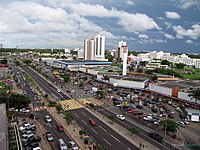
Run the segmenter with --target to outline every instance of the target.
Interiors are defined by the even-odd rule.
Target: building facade
[[[124,55],[123,50],[123,46],[127,46],[126,43],[127,42],[121,41],[120,40],[118,47],[118,59],[120,59],[120,57],[123,61],[123,53]]]
[[[85,60],[104,60],[105,58],[105,36],[98,35],[96,36],[95,36],[92,38],[91,39],[89,38],[84,41],[84,56]]]

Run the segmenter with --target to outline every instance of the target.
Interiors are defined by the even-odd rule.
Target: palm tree
[[[200,88],[199,88],[192,90],[190,94],[187,95],[193,99],[195,99],[195,106],[196,108],[197,100],[200,100]]]

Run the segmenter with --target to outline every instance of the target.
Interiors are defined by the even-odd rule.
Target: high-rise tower
[[[99,36],[95,36],[92,38],[91,39],[89,38],[84,41],[84,56],[85,60],[101,60],[105,59],[105,36],[103,36],[97,35]]]

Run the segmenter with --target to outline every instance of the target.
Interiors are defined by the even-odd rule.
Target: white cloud
[[[167,26],[166,30],[167,29],[171,28],[172,24],[169,22],[165,22],[163,23]]]
[[[197,37],[200,37],[200,25],[196,24],[194,25],[193,26],[192,24],[191,29],[185,29],[181,26],[180,25],[178,26],[174,26],[172,27],[173,29],[176,33],[176,37],[180,39],[183,39],[184,37],[185,36],[195,40],[199,38]]]
[[[139,39],[141,40],[137,41],[138,43],[143,44],[149,44],[162,43],[167,43],[167,41],[166,40],[158,39]]]
[[[116,36],[109,32],[103,30],[103,28],[95,24],[89,20],[78,14],[72,12],[70,13],[61,8],[56,8],[45,6],[39,4],[28,2],[14,2],[9,5],[5,5],[4,8],[0,7],[0,35],[4,34],[8,34],[9,38],[14,42],[12,43],[20,42],[16,44],[30,47],[33,45],[34,48],[37,45],[43,47],[59,46],[66,47],[65,44],[69,44],[68,47],[75,46],[83,46],[83,40],[89,36],[93,36],[99,34],[105,35],[108,40],[109,38],[116,39],[121,38],[118,36]]]
[[[75,12],[81,15],[82,16],[92,16],[104,18],[106,17],[109,18],[118,18],[118,24],[122,26],[127,32],[134,32],[138,31],[140,32],[149,30],[154,29],[160,30],[161,29],[153,19],[149,17],[145,14],[139,13],[128,13],[124,11],[119,11],[114,8],[110,9],[110,10],[101,5],[96,5],[80,3],[78,4],[69,5],[73,12]]]
[[[182,17],[176,12],[172,12],[166,11],[168,12],[165,12],[166,17],[170,19],[180,19]]]
[[[149,38],[148,35],[144,34],[140,34],[139,33],[138,38],[142,38],[146,39]]]
[[[195,43],[191,40],[186,40],[185,42],[188,44],[192,44]]]
[[[127,5],[131,5],[134,6],[136,4],[132,1],[134,0],[127,0],[126,3]]]
[[[196,5],[199,6],[199,1],[197,0],[181,0],[180,4],[180,8],[185,9],[187,9],[191,7]]]
[[[170,39],[174,39],[176,38],[171,35],[166,33],[164,34],[166,38]]]

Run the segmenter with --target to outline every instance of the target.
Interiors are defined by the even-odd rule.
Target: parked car
[[[159,111],[155,108],[152,108],[152,110],[155,114],[156,113]]]
[[[25,150],[32,150],[37,147],[39,147],[39,146],[38,142],[33,142],[31,143],[25,147]]]
[[[121,120],[125,120],[125,119],[124,115],[122,115],[118,114],[117,117],[117,118]]]
[[[40,142],[41,141],[41,137],[37,136],[33,136],[31,137],[26,141],[23,142],[23,145],[26,146],[33,142]]]
[[[186,127],[186,124],[182,121],[180,121],[179,120],[178,125],[182,127]]]

